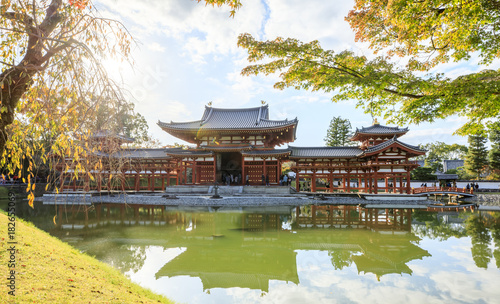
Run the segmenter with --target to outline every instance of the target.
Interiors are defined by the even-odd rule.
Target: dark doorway
[[[229,184],[236,185],[241,185],[242,174],[242,156],[240,152],[221,152],[219,157],[217,157],[218,162],[220,159],[220,167],[217,163],[217,173],[218,181],[223,184],[227,184],[226,176],[233,177],[232,182]]]

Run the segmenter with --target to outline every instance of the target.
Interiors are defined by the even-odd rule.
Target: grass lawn
[[[7,278],[10,274],[8,264],[10,259],[8,234],[9,220],[3,210],[0,214],[0,276],[2,280],[0,287],[0,302],[5,303],[172,303],[171,301],[133,283],[117,270],[87,255],[81,253],[76,249],[28,223],[16,218],[15,223],[15,242],[17,240],[15,258],[15,297],[8,294]]]
[[[0,186],[0,199],[8,199],[8,189],[6,187],[2,186]]]

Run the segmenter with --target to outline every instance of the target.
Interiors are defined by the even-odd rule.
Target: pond
[[[492,212],[434,212],[414,209],[368,209],[357,206],[291,206],[240,208],[233,209],[204,207],[188,209],[141,205],[105,205],[56,207],[38,204],[32,209],[19,202],[18,215],[32,222],[40,228],[96,258],[113,266],[139,284],[180,303],[496,303],[500,297],[500,214]]]

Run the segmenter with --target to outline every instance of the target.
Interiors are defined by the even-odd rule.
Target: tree
[[[350,146],[355,144],[349,139],[352,137],[351,124],[348,119],[343,119],[339,116],[333,118],[330,123],[325,140],[326,146]]]
[[[38,1],[20,0],[0,1],[0,167],[4,167],[9,173],[23,171],[23,160],[28,159],[28,175],[22,180],[27,182],[29,190],[35,189],[31,184],[34,167],[32,160],[35,153],[41,156],[42,162],[47,162],[47,148],[38,141],[47,133],[52,154],[73,158],[77,161],[83,159],[87,150],[75,146],[75,142],[89,135],[89,130],[80,128],[97,114],[93,96],[99,96],[111,103],[119,104],[125,101],[120,89],[108,76],[101,63],[111,57],[116,57],[127,61],[133,39],[125,28],[118,21],[102,18],[89,0],[42,0]],[[205,0],[205,4],[214,6],[229,5],[232,16],[241,5],[239,0]],[[76,168],[85,172],[85,162],[80,162]],[[30,195],[30,205],[34,196]]]
[[[485,168],[487,164],[487,150],[485,146],[486,141],[486,137],[482,135],[470,135],[468,139],[469,146],[467,154],[464,162],[466,171],[470,174],[473,175],[479,179],[481,174]]]
[[[488,154],[489,167],[493,174],[493,178],[500,179],[500,122],[496,122],[491,126],[489,134],[489,139],[491,143],[491,148]]]
[[[436,180],[436,175],[434,174],[435,170],[429,167],[419,167],[412,171],[411,172],[411,179],[414,180],[427,181],[432,180]]]
[[[432,168],[434,172],[443,170],[443,160],[450,160],[463,159],[467,152],[467,147],[463,145],[457,144],[452,144],[450,145],[443,142],[438,141],[431,143],[421,145],[421,148],[427,150],[425,161],[425,166]]]
[[[118,105],[106,102],[104,99],[97,106],[96,115],[95,119],[89,122],[87,128],[95,132],[103,130],[108,130],[115,134],[123,135],[134,139],[133,145],[139,147],[149,147],[158,146],[158,142],[149,135],[149,127],[145,118],[141,114],[134,111],[134,104],[130,103],[118,104]]]
[[[444,1],[370,0],[356,0],[356,5],[346,18],[354,29],[358,41],[369,42],[374,51],[385,51],[384,55],[369,60],[366,56],[358,56],[352,51],[335,52],[331,50],[324,50],[317,41],[306,43],[290,38],[285,39],[280,37],[270,41],[258,41],[248,34],[239,35],[238,45],[248,50],[250,63],[265,62],[251,65],[242,70],[243,75],[263,74],[268,75],[279,71],[281,80],[275,84],[275,88],[283,89],[287,87],[325,91],[334,93],[332,101],[358,99],[357,107],[396,124],[431,122],[454,115],[465,117],[468,121],[455,132],[462,135],[478,133],[493,120],[500,116],[500,91],[498,85],[500,71],[488,70],[462,75],[453,79],[441,74],[421,73],[446,62],[469,59],[474,51],[482,59],[480,64],[486,65],[500,56],[497,40],[498,32],[497,27],[500,18],[497,1],[469,1],[466,6],[459,2]],[[397,56],[408,56],[409,60],[407,66],[401,66],[392,58]]]

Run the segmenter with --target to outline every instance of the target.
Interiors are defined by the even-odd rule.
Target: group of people
[[[475,191],[476,191],[480,188],[479,187],[478,183],[471,182],[469,185],[469,182],[466,186],[466,189],[468,190],[472,190],[471,189]]]
[[[223,174],[222,176],[222,182],[229,186],[232,185],[238,185],[241,183],[242,179],[241,173],[236,174]]]
[[[224,173],[226,174],[222,174],[222,183],[228,186],[233,185],[239,185],[243,182],[241,173],[236,174]],[[291,184],[292,178],[286,174],[284,174],[280,176],[279,185],[282,186],[287,186]],[[269,174],[266,175],[262,174],[261,179],[261,184],[263,185],[270,186],[270,183]],[[250,175],[246,174],[244,182],[245,185],[248,186],[250,185]]]
[[[291,179],[287,174],[283,174],[280,178],[279,184],[281,185],[279,186],[288,186],[290,184],[291,180]]]

